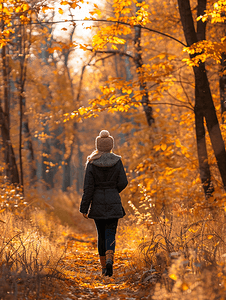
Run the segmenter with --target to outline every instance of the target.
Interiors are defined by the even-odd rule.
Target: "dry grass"
[[[224,211],[216,208],[215,210],[203,209],[195,214],[194,211],[178,212],[165,213],[164,208],[157,214],[153,207],[148,217],[143,214],[130,215],[119,221],[116,250],[120,250],[126,256],[127,250],[134,251],[133,257],[128,256],[124,261],[127,281],[136,286],[144,288],[143,299],[152,299],[159,300],[178,299],[182,300],[193,299],[226,299],[226,266],[225,215]],[[12,212],[2,212],[1,219],[5,221],[0,223],[0,233],[2,238],[0,242],[0,299],[43,299],[42,294],[46,287],[49,292],[56,279],[64,279],[64,271],[62,263],[62,259],[65,253],[65,240],[72,232],[71,227],[60,224],[73,224],[73,229],[79,234],[85,232],[92,236],[96,233],[92,220],[85,220],[79,212],[80,199],[76,194],[56,192],[49,200],[54,210],[49,209],[48,213],[44,210],[36,208],[25,209],[26,214],[20,211],[19,215]],[[51,292],[51,297],[54,298],[54,292]]]
[[[192,299],[226,299],[226,264],[225,215],[224,211],[220,210],[213,211],[205,210],[198,215],[190,214],[183,215],[171,214],[169,219],[166,218],[163,210],[161,215],[155,216],[156,223],[149,220],[142,220],[141,215],[137,217],[131,217],[122,224],[118,234],[120,247],[125,247],[129,245],[133,248],[138,244],[131,260],[128,272],[128,280],[144,285],[149,292],[144,299],[154,299],[158,300],[177,299],[183,300]]]
[[[42,289],[42,284],[49,285],[53,278],[63,278],[62,268],[60,264],[66,250],[63,236],[68,234],[65,228],[59,224],[55,224],[49,215],[38,209],[34,209],[26,214],[26,219],[22,213],[18,216],[11,212],[4,212],[0,218],[5,221],[0,223],[0,233],[1,237],[0,246],[0,299],[26,299],[32,294],[34,299],[39,299]]]

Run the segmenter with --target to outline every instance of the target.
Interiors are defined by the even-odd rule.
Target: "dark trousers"
[[[105,256],[105,252],[108,250],[112,250],[115,251],[115,243],[116,245],[115,238],[118,223],[118,219],[114,218],[116,219],[94,219],[98,235],[98,251],[100,256]]]

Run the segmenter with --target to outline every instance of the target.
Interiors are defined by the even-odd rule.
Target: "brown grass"
[[[2,213],[1,218],[4,222],[0,222],[0,233],[1,237],[0,246],[0,299],[25,299],[32,294],[38,300],[41,292],[41,287],[44,283],[48,285],[53,278],[63,278],[62,268],[60,264],[66,250],[63,236],[68,234],[66,231],[67,229],[59,224],[55,224],[47,213],[34,207],[25,218],[21,212],[19,216],[10,211]]]
[[[142,220],[141,215],[137,217],[131,216],[121,224],[121,228],[118,235],[120,247],[127,245],[132,241],[130,245],[135,249],[134,254],[130,262],[130,267],[127,273],[128,279],[144,286],[149,292],[145,299],[154,299],[158,300],[175,299],[185,300],[189,299],[226,299],[226,267],[225,212],[219,209],[211,210],[207,209],[202,211],[197,215],[187,213],[182,215],[172,213],[170,219],[168,213],[167,218],[162,210],[161,215],[155,216],[156,222],[151,222],[151,219],[146,220]],[[133,247],[138,243],[138,247]],[[130,238],[133,236],[134,240]]]

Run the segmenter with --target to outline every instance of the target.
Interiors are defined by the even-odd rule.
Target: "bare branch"
[[[122,56],[126,56],[133,59],[134,60],[135,58],[131,55],[125,52],[118,50],[98,50],[96,51],[95,49],[95,53],[106,53],[104,54],[110,53],[115,55],[117,54]],[[93,51],[92,49],[88,49],[88,50]]]
[[[46,24],[55,24],[59,23],[76,22],[96,22],[111,23],[120,24],[131,27],[135,28],[139,28],[144,29],[148,31],[153,32],[160,35],[164,36],[173,40],[179,43],[185,47],[187,47],[187,45],[183,43],[183,42],[172,36],[168,34],[161,32],[157,30],[152,29],[145,26],[139,25],[132,25],[128,23],[120,21],[107,20],[103,19],[93,19],[81,20],[77,20],[72,19],[72,20],[53,21],[32,22],[31,24],[34,25],[39,24],[37,25]],[[19,25],[14,25],[17,26],[21,26],[21,24],[17,24]]]

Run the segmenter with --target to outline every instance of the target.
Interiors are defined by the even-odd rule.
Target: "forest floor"
[[[66,256],[63,260],[63,268],[66,275],[63,281],[58,281],[58,292],[55,291],[55,299],[69,300],[80,299],[139,299],[149,299],[150,291],[146,284],[140,281],[140,276],[137,277],[131,265],[131,258],[133,254],[133,250],[124,248],[125,249],[116,248],[114,267],[114,273],[112,277],[106,277],[101,275],[101,268],[96,243],[97,245],[95,229],[94,231],[91,225],[87,233],[74,233],[68,236],[68,247]]]

